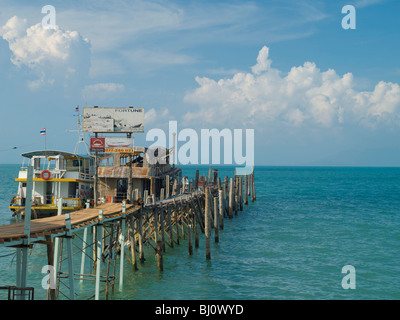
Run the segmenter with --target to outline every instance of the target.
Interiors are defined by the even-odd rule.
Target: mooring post
[[[137,219],[135,223],[135,219],[133,215],[129,218],[129,223],[130,227],[129,230],[129,238],[131,245],[130,244],[132,261],[133,270],[136,271],[138,270],[137,266],[136,251],[135,229],[137,230],[137,225],[136,227],[134,226],[138,224],[137,223]]]
[[[179,227],[179,223],[178,214],[177,205],[174,198],[174,211],[175,223],[177,239],[176,243],[179,245],[180,244]]]
[[[210,248],[210,217],[211,213],[210,202],[209,198],[210,198],[209,188],[207,186],[205,189],[205,231],[206,251],[206,259],[211,259]]]
[[[192,226],[190,223],[188,226],[188,251],[189,255],[193,255],[193,251],[192,238]]]
[[[70,300],[74,300],[75,298],[74,274],[73,267],[73,262],[72,241],[72,233],[71,218],[69,213],[68,213],[66,214],[65,215],[65,222],[67,230],[66,235],[67,250],[68,258],[68,274],[70,290]]]
[[[54,252],[53,243],[50,235],[45,235],[47,251],[48,265],[53,267],[53,271],[54,271],[54,267],[53,265],[54,261]],[[47,293],[48,300],[54,300],[56,299],[55,288],[55,284],[54,277],[49,278],[49,287]]]
[[[252,202],[256,201],[256,197],[255,184],[254,169],[253,167],[252,178]]]
[[[199,248],[199,223],[196,219],[194,226],[195,238],[195,248]]]
[[[59,238],[57,237],[55,237],[54,246],[54,260],[53,264],[54,270],[54,282],[55,284],[57,280],[58,268],[58,260],[59,242]],[[57,216],[60,216],[62,213],[62,204],[63,198],[58,198],[57,201]]]
[[[83,282],[83,277],[85,266],[86,253],[87,243],[88,228],[85,228],[84,231],[83,239],[82,244],[82,250],[81,261],[80,278],[80,282]],[[90,202],[86,202],[86,209],[90,208]]]
[[[229,193],[229,218],[231,219],[233,218],[234,202],[234,185],[233,178],[230,178]]]
[[[247,205],[248,205],[248,187],[249,183],[248,174],[245,175],[244,192],[244,204]]]
[[[218,201],[217,197],[215,197],[213,198],[214,210],[214,226],[215,242],[218,243],[219,241],[219,232],[218,227],[219,223],[218,219],[219,221],[218,205]]]
[[[170,247],[173,248],[174,246],[173,235],[171,213],[169,205],[168,204],[166,208],[168,223],[168,232],[170,240]]]
[[[239,176],[239,205],[240,211],[243,211],[243,176]]]
[[[103,244],[102,238],[103,232],[103,210],[99,210],[99,220],[96,227],[96,239],[97,244],[96,265],[96,272],[95,293],[95,300],[99,300],[100,296],[100,287],[101,267],[101,261],[102,261],[101,257],[103,249],[102,243]]]
[[[121,218],[121,229],[120,244],[121,248],[120,255],[120,266],[119,285],[119,289],[121,292],[123,285],[124,271],[124,267],[125,247],[125,231],[126,215],[125,217],[126,211],[126,201],[122,201],[122,212],[123,214]]]
[[[145,260],[144,256],[143,239],[143,207],[141,207],[139,211],[139,219],[138,223],[139,223],[138,229],[139,237],[138,235],[139,245],[139,260],[142,264]]]
[[[219,229],[222,230],[223,230],[224,224],[224,205],[223,207],[224,201],[224,197],[223,195],[224,193],[222,188],[221,187],[218,191],[219,199]]]
[[[170,181],[169,175],[166,175],[165,178],[165,197],[166,199],[170,197],[170,183],[169,179]]]
[[[165,231],[164,214],[164,210],[162,206],[160,206],[160,217],[159,215],[160,221],[161,236],[162,246],[163,252],[166,252],[165,245]]]
[[[20,271],[17,275],[17,283],[20,283],[20,287],[26,287],[27,281],[28,256],[28,252],[30,241],[31,214],[32,197],[33,183],[33,166],[29,165],[27,171],[27,177],[26,196],[25,209],[24,232],[25,238],[23,239],[22,248],[19,252],[19,254],[17,249],[17,254],[21,255],[20,259],[16,259],[21,262],[21,266],[19,270]],[[23,294],[19,297],[21,300],[25,300],[25,292],[23,291],[20,293]]]
[[[199,170],[196,170],[195,180],[194,183],[194,187],[197,191],[198,188],[199,178]]]
[[[162,241],[157,241],[156,244],[156,256],[158,268],[158,271],[161,272],[163,271],[163,254],[162,245]]]

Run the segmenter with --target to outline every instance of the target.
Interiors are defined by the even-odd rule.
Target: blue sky
[[[179,128],[255,129],[255,162],[261,165],[400,165],[399,127],[400,121],[400,46],[399,42],[400,20],[398,16],[400,4],[395,0],[315,1],[83,1],[0,1],[0,96],[1,106],[0,129],[0,163],[18,163],[22,152],[43,148],[44,140],[39,131],[46,126],[48,148],[73,151],[78,135],[68,131],[75,127],[74,105],[116,107],[135,106],[144,107],[147,113],[146,130],[156,127],[167,129],[169,120],[177,120]],[[56,30],[43,30],[40,24],[43,16],[41,8],[49,4],[56,8]],[[343,6],[349,4],[356,8],[356,30],[344,30],[341,25]],[[145,134],[136,134],[136,144],[145,145]]]

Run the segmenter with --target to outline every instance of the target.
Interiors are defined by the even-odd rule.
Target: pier
[[[205,259],[212,259],[210,244],[213,232],[215,242],[222,242],[220,231],[224,229],[224,219],[233,219],[251,202],[256,201],[254,171],[247,175],[236,175],[230,178],[225,176],[223,182],[218,175],[218,170],[210,168],[208,176],[199,176],[199,170],[195,171],[197,176],[189,181],[188,177],[170,179],[167,175],[159,194],[149,194],[148,190],[144,190],[142,194],[131,185],[128,198],[119,203],[105,203],[92,207],[88,201],[85,209],[62,214],[62,199],[58,200],[58,214],[52,217],[30,220],[30,216],[22,222],[0,226],[0,246],[12,247],[16,249],[17,256],[16,275],[16,286],[0,287],[9,290],[9,298],[24,300],[34,297],[33,288],[27,287],[28,249],[35,245],[45,245],[47,250],[47,265],[49,272],[47,299],[54,300],[61,297],[72,300],[76,300],[75,282],[80,281],[95,281],[95,289],[90,299],[110,299],[113,295],[116,280],[122,288],[124,281],[124,259],[128,259],[134,270],[138,270],[140,264],[146,262],[144,246],[152,248],[157,262],[158,271],[163,273],[163,258],[167,251],[177,245],[182,245],[184,240],[188,247],[188,255],[194,255],[194,249],[200,246],[200,233],[204,234],[206,253]],[[73,238],[79,238],[80,248],[73,243]],[[117,266],[119,267],[119,278],[115,279]],[[76,261],[81,267],[76,271]]]

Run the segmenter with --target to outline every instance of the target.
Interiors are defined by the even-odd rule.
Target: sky
[[[145,133],[135,135],[135,145],[151,145],[146,139],[146,132],[155,127],[167,131],[169,121],[177,121],[179,130],[190,127],[200,133],[200,129],[254,129],[255,165],[300,165],[400,166],[400,59],[400,18],[400,3],[396,0],[369,0],[341,1],[319,0],[209,1],[164,1],[160,0],[132,1],[25,1],[0,0],[0,163],[20,163],[21,153],[44,148],[45,138],[47,148],[72,152],[78,139],[75,107],[144,107],[146,112]],[[56,25],[54,29],[43,28],[42,19],[47,15],[41,11],[44,5],[52,5],[56,11]],[[356,29],[343,29],[341,20],[349,14],[341,12],[345,5],[354,5]],[[40,135],[41,128],[47,129],[46,138]]]

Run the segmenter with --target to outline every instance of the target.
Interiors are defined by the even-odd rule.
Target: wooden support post
[[[233,178],[230,178],[229,193],[229,219],[231,219],[233,218],[234,202],[234,185]]]
[[[153,207],[154,224],[154,240],[156,244],[158,241],[158,233],[159,229],[158,224],[159,215],[158,210],[156,207]]]
[[[80,279],[81,284],[83,281],[83,276],[85,268],[86,252],[87,247],[87,243],[88,229],[90,228],[85,228],[84,231],[82,246],[81,264],[80,275],[81,273]],[[86,209],[90,208],[90,203],[89,200],[86,204]]]
[[[174,247],[173,232],[172,224],[171,213],[170,207],[167,204],[166,212],[167,210],[168,225],[168,229],[170,241],[170,245],[172,249]]]
[[[164,214],[164,210],[161,206],[160,211],[160,220],[161,234],[162,246],[163,252],[166,252],[165,241],[165,231]]]
[[[188,226],[188,251],[189,255],[193,255],[193,251],[192,238],[192,226],[190,223]]]
[[[249,179],[247,173],[245,176],[245,180],[244,195],[244,204],[247,205],[248,205],[248,191]]]
[[[136,271],[138,270],[137,266],[136,251],[135,229],[135,220],[134,216],[130,216],[129,219],[129,229],[128,233],[129,237],[131,251],[131,255],[132,261],[133,270]]]
[[[161,272],[163,271],[163,256],[162,243],[161,241],[157,241],[156,244],[156,256],[158,268],[158,271]]]
[[[52,240],[50,235],[45,235],[47,250],[47,256],[48,264],[49,266],[53,266],[54,260],[54,249]],[[47,293],[47,299],[50,300],[54,300],[56,299],[55,288],[55,279],[50,272],[49,283],[49,287]]]
[[[252,180],[252,202],[256,201],[255,183],[254,173],[254,169],[251,176],[252,176],[251,182]]]
[[[145,261],[143,243],[143,208],[140,208],[138,222],[138,231],[139,249],[139,260],[142,264]]]
[[[218,190],[219,196],[219,226],[220,230],[223,230],[224,224],[224,208],[223,204],[224,204],[223,192],[222,188]]]
[[[212,176],[212,181],[214,184],[218,183],[218,169],[214,169],[212,170],[213,178]]]
[[[125,229],[126,217],[124,216],[122,216],[121,221],[121,238],[120,244],[121,248],[120,255],[120,262],[119,287],[120,291],[122,290],[124,273],[124,267],[125,247]],[[122,213],[126,213],[126,203],[124,200],[123,205]]]
[[[205,199],[206,197],[205,204],[205,231],[206,251],[206,258],[207,260],[211,259],[210,246],[210,220],[211,210],[210,206],[210,202],[209,198],[210,196],[208,187],[206,187],[205,190]]]
[[[70,300],[75,300],[75,292],[74,279],[73,262],[72,241],[72,231],[70,214],[68,213],[66,214],[65,215],[65,222],[67,230],[66,235],[67,250],[68,258],[68,274],[69,282],[70,296]]]
[[[195,178],[194,187],[197,191],[198,188],[199,178],[199,170],[196,170],[196,174]]]
[[[95,293],[95,300],[99,300],[100,296],[100,288],[101,266],[101,261],[102,261],[101,257],[103,249],[103,243],[102,239],[103,231],[103,210],[99,210],[99,221],[96,227],[96,242],[97,246],[96,265],[96,272]]]
[[[177,206],[174,200],[174,213],[175,223],[176,229],[177,239],[176,243],[179,245],[180,244],[179,227],[178,210]]]
[[[199,225],[198,221],[195,221],[194,229],[195,235],[195,248],[199,248]]]
[[[219,222],[218,205],[218,201],[217,197],[215,197],[213,198],[214,210],[214,226],[215,242],[218,243],[219,241],[219,226],[218,228]]]
[[[234,183],[234,206],[235,216],[237,216],[238,212],[238,185],[237,180],[238,182],[238,178],[239,177],[235,176]]]
[[[166,175],[165,180],[165,197],[166,199],[170,197],[170,180],[169,175]]]
[[[58,259],[59,241],[60,240],[57,236],[54,240],[54,258],[53,262],[54,270],[54,282],[55,284],[57,280],[58,268]],[[62,198],[58,198],[57,201],[57,216],[60,216],[62,213]]]
[[[239,207],[240,211],[243,211],[243,176],[239,176]]]

